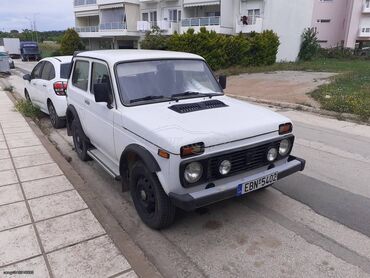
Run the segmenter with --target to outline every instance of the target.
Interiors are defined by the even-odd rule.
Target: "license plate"
[[[237,196],[238,196],[254,191],[272,184],[276,182],[278,179],[278,171],[274,173],[270,174],[251,181],[244,183],[238,185],[237,192]]]

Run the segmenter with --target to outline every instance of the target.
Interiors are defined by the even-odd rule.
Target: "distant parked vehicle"
[[[9,73],[10,71],[10,64],[9,59],[10,59],[7,53],[8,52],[0,52],[0,73]]]
[[[20,58],[21,54],[20,49],[20,40],[17,38],[3,38],[1,39],[0,40],[0,47],[3,46],[6,53],[7,52],[11,58]]]
[[[370,47],[363,47],[363,48],[358,50],[358,55],[363,57],[367,57],[370,56]]]
[[[25,41],[20,43],[20,47],[21,57],[22,61],[31,61],[29,60],[39,61],[41,58],[41,56],[38,45],[36,42],[29,41]]]
[[[61,128],[65,126],[65,120],[67,104],[66,97],[67,82],[72,56],[62,56],[58,57],[52,57],[41,60],[34,68],[31,74],[24,75],[23,79],[26,80],[24,93],[26,99],[40,108],[40,110],[49,115],[52,124],[54,128]]]

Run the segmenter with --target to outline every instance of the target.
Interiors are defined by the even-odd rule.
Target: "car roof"
[[[73,57],[74,56],[55,56],[51,57],[48,57],[42,60],[45,61],[51,61],[61,63],[70,63]]]
[[[98,59],[103,60],[111,64],[114,64],[118,62],[122,62],[140,60],[168,59],[198,59],[205,60],[200,56],[189,53],[169,51],[153,50],[137,50],[132,49],[128,50],[107,50],[87,51],[81,52],[76,55],[78,57],[85,57]]]

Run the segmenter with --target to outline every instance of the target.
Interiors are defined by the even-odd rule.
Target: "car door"
[[[68,104],[73,105],[77,112],[83,129],[86,135],[89,131],[85,119],[85,99],[88,94],[91,94],[88,92],[89,82],[89,76],[90,62],[87,60],[79,58],[74,61],[72,77],[70,81],[69,81],[67,94],[68,96]]]
[[[32,102],[37,105],[40,106],[40,98],[41,100],[39,88],[42,70],[44,65],[44,61],[41,61],[36,65],[31,73],[31,79],[29,83],[28,84],[27,89]]]
[[[94,85],[104,83],[108,85],[109,89],[106,94],[109,94],[113,105],[113,94],[111,80],[108,67],[104,62],[93,61],[91,67],[90,94],[86,95],[84,102],[85,106],[85,120],[88,127],[88,137],[94,145],[96,147],[113,161],[117,162],[114,143],[113,124],[114,114],[116,111],[116,107],[110,107],[105,103],[101,103],[95,102],[94,91]]]
[[[54,65],[50,62],[45,60],[39,83],[40,99],[40,107],[44,112],[48,113],[47,100],[48,98],[52,98],[51,94],[53,93],[53,85],[51,81],[55,78],[55,70]]]

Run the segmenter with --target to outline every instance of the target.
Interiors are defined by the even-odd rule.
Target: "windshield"
[[[60,65],[60,78],[67,79],[69,78],[69,75],[71,63],[65,63]]]
[[[144,61],[138,62],[122,63],[117,66],[117,81],[119,84],[121,98],[124,104],[130,104],[144,102],[157,102],[167,100],[173,98],[187,98],[212,95],[217,94],[222,94],[220,87],[205,62],[201,60],[155,60],[153,61]]]
[[[32,46],[28,47],[24,47],[23,50],[25,54],[38,54],[39,50],[38,51],[38,47]]]

